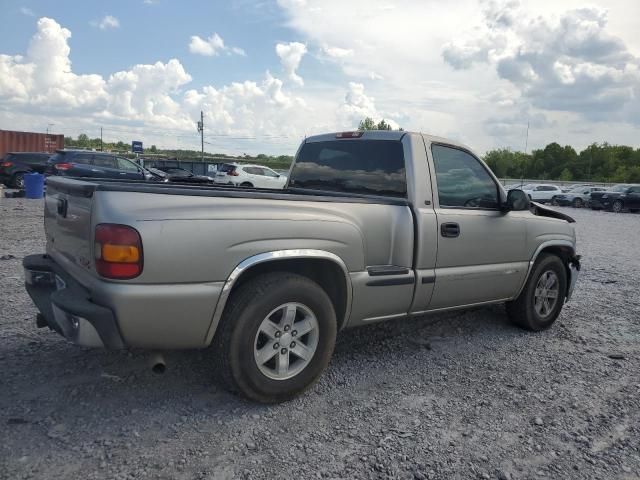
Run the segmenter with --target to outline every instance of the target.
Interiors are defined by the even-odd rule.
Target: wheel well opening
[[[293,273],[304,276],[314,281],[324,289],[333,304],[336,315],[338,329],[342,328],[346,319],[347,301],[347,292],[348,286],[343,269],[331,260],[302,258],[300,259],[286,259],[269,261],[258,264],[250,268],[239,277],[230,293],[230,297],[240,287],[247,282],[263,274],[277,272],[284,272]]]
[[[569,284],[570,284],[569,279],[571,278],[570,263],[571,259],[575,254],[572,248],[565,246],[550,246],[543,249],[540,253],[545,253],[552,254],[557,256],[561,259],[565,269],[567,280],[567,292],[568,294]]]

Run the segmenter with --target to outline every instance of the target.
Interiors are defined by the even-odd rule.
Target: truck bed
[[[90,179],[67,177],[48,177],[47,181],[49,185],[54,186],[57,191],[69,194],[90,197],[97,191],[114,191],[171,195],[182,195],[233,198],[266,199],[296,201],[338,202],[409,206],[409,202],[405,199],[382,196],[362,195],[342,192],[338,192],[291,188],[283,190],[275,190],[248,188],[241,188],[219,185],[191,185],[175,183],[157,183],[133,180]]]

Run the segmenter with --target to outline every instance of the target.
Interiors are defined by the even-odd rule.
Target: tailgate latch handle
[[[67,199],[63,198],[58,198],[57,205],[57,213],[64,218],[67,218],[68,203]]]

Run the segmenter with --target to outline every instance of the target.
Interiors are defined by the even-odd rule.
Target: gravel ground
[[[300,398],[283,405],[263,406],[243,401],[213,385],[210,352],[175,352],[166,356],[168,368],[164,376],[150,372],[144,352],[111,352],[78,348],[47,329],[37,329],[34,320],[36,312],[22,286],[21,257],[44,250],[41,201],[0,199],[0,470],[0,479],[42,478],[51,479],[359,478],[524,479],[529,478],[640,479],[640,259],[640,215],[564,209],[575,216],[584,268],[574,298],[551,330],[533,335],[511,326],[501,306],[388,323],[342,332],[331,365],[316,387]]]

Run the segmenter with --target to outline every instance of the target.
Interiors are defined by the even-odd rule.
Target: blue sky
[[[3,35],[0,44],[0,128],[44,131],[49,123],[55,131],[74,136],[84,131],[94,137],[102,126],[108,139],[128,141],[132,135],[148,144],[197,148],[195,123],[203,109],[209,150],[231,153],[292,153],[304,135],[354,128],[365,115],[409,129],[455,138],[482,152],[497,147],[523,149],[527,123],[531,124],[529,145],[534,148],[555,141],[581,148],[596,140],[637,146],[640,121],[640,38],[637,34],[640,2],[632,0],[601,0],[587,4],[579,0],[454,0],[445,3],[438,0],[292,0],[207,2],[164,0],[118,0],[103,2],[9,0],[3,3]]]

